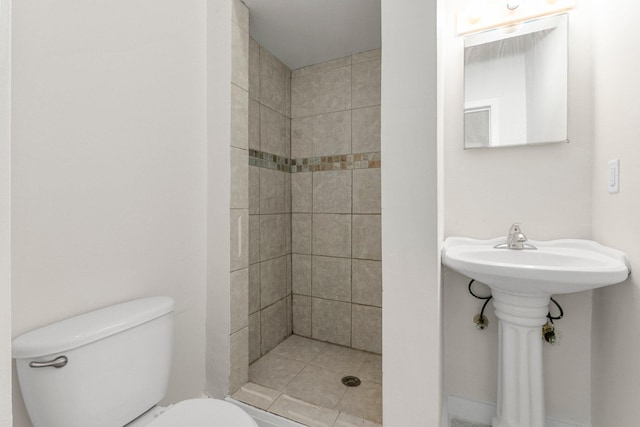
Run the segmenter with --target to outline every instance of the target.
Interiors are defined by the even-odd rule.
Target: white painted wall
[[[505,235],[513,222],[520,221],[528,238],[543,240],[564,237],[591,238],[592,113],[591,108],[592,92],[589,0],[582,0],[570,16],[569,139],[572,143],[510,148],[463,150],[462,102],[463,40],[456,36],[454,14],[466,5],[465,0],[439,2],[443,9],[444,87],[444,101],[445,235],[487,238]],[[479,312],[482,303],[467,293],[468,278],[445,269],[444,274],[444,393],[489,402],[496,402],[497,354],[497,322],[489,305],[490,328],[482,332],[475,330],[472,317]],[[544,345],[546,408],[549,416],[585,423],[590,422],[591,376],[591,294],[587,293],[557,296],[565,311],[565,319],[557,322],[560,335],[558,346]]]
[[[8,427],[12,426],[11,365],[11,241],[11,120],[10,86],[11,80],[10,53],[10,8],[11,2],[7,0],[0,0],[0,427]]]
[[[424,426],[438,426],[440,421],[441,399],[440,268],[439,251],[441,238],[438,232],[437,214],[436,63],[436,1],[382,0],[382,127],[381,131],[383,160],[382,176],[383,326],[383,413],[385,427]]]
[[[27,0],[13,3],[13,188],[12,292],[14,336],[56,320],[129,299],[152,295],[168,295],[176,298],[174,363],[167,402],[201,395],[205,387],[205,354],[207,149],[206,120],[206,3],[200,0],[175,1],[163,0],[100,0],[89,2]],[[17,385],[13,390],[15,427],[29,426]]]
[[[594,295],[593,326],[593,389],[593,427],[638,425],[640,418],[640,406],[637,399],[640,394],[640,367],[638,363],[640,352],[640,282],[637,277],[640,267],[640,199],[640,156],[638,124],[640,113],[640,79],[640,53],[631,47],[640,36],[640,29],[635,18],[640,15],[640,4],[629,0],[618,2],[594,2],[593,37],[595,138],[593,172],[593,237],[602,243],[624,251],[628,254],[633,272],[629,280],[623,284],[598,290]],[[607,191],[607,162],[618,157],[621,163],[620,194],[609,195]]]

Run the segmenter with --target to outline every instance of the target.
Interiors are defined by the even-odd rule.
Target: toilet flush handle
[[[29,366],[33,368],[39,368],[50,367],[61,368],[67,365],[69,359],[65,356],[60,356],[50,361],[41,362],[37,362],[33,361],[29,363]]]

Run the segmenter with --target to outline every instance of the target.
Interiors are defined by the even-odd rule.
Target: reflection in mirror
[[[567,142],[567,111],[568,59],[567,14],[531,21],[504,28],[496,29],[465,37],[464,88],[465,99],[464,112],[465,148],[496,147],[557,142]]]

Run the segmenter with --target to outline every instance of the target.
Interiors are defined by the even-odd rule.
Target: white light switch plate
[[[608,161],[608,192],[613,194],[614,193],[618,193],[620,190],[620,185],[619,181],[620,177],[620,159],[616,159]]]

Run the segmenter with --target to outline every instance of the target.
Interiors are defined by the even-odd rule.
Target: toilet
[[[90,312],[39,328],[18,337],[12,342],[12,353],[16,361],[19,382],[28,413],[34,427],[192,427],[258,427],[255,421],[239,407],[221,400],[204,398],[185,400],[165,408],[156,405],[166,394],[170,370],[173,341],[173,299],[168,297],[151,297],[131,301]]]

